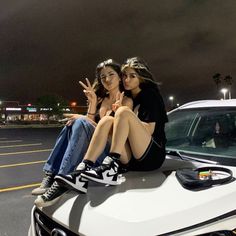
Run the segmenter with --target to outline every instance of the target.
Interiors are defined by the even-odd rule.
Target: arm
[[[152,89],[150,89],[142,91],[140,99],[140,103],[138,107],[137,105],[137,115],[142,122],[143,125],[148,132],[149,134],[153,135],[156,126],[160,124],[161,120],[161,106],[160,97],[159,93]]]
[[[126,106],[130,108],[132,111],[133,107],[133,100],[132,99],[128,97],[124,97],[123,99],[122,106]]]
[[[148,132],[149,133],[152,135],[154,131],[156,123],[154,122],[146,123],[148,122],[141,122],[145,128]],[[133,100],[127,97],[124,97],[122,104],[124,106],[126,106],[129,107],[132,111],[133,107]]]
[[[96,115],[97,100],[97,96],[94,90],[91,85],[90,81],[86,78],[86,81],[87,85],[85,84],[81,81],[79,81],[80,85],[85,89],[83,91],[88,100],[89,105],[88,106],[87,116],[89,119],[94,121],[95,113]]]
[[[126,106],[130,108],[132,111],[133,107],[133,100],[131,98],[125,97],[124,96],[124,92],[120,93],[117,93],[116,97],[116,101],[113,105],[112,103],[112,110],[115,112],[118,108],[122,106]]]
[[[89,105],[88,106],[87,116],[83,115],[75,114],[71,116],[66,124],[68,126],[72,125],[77,118],[83,117],[89,120],[92,124],[96,126],[95,118],[97,103],[97,95],[96,95],[94,90],[91,85],[90,81],[86,78],[86,81],[87,85],[85,84],[81,81],[79,81],[80,85],[85,89],[83,91],[88,100]]]

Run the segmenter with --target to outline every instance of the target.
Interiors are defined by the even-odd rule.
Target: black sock
[[[112,158],[113,160],[118,161],[119,161],[121,155],[118,153],[110,152],[108,156]]]
[[[92,167],[93,167],[94,164],[95,163],[89,160],[85,159],[83,161],[87,166]]]

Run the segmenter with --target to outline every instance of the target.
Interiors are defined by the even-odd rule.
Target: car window
[[[178,110],[173,112],[169,114],[169,121],[166,126],[167,145],[167,149],[173,149],[188,152],[211,157],[215,157],[222,160],[227,158],[230,159],[236,159],[236,108],[209,108],[201,109],[192,109]]]

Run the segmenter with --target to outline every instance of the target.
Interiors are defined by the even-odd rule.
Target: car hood
[[[90,183],[87,194],[77,194],[71,191],[64,195],[62,199],[55,205],[42,209],[44,213],[51,217],[57,222],[68,228],[74,232],[78,232],[82,235],[96,236],[101,235],[105,236],[108,235],[118,236],[123,235],[157,235],[166,234],[202,223],[230,212],[236,209],[236,181],[226,184],[199,191],[192,191],[183,188],[175,177],[175,170],[179,168],[195,166],[189,162],[167,159],[162,168],[156,171],[144,172],[130,172],[125,174],[126,181],[118,186],[107,186]],[[229,167],[233,172],[236,177],[236,167]]]

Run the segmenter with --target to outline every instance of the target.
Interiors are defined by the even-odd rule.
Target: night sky
[[[69,100],[77,100],[81,106],[85,101],[83,93],[78,81],[86,77],[92,81],[94,77],[94,69],[99,62],[110,57],[122,63],[127,57],[140,56],[147,61],[157,80],[162,83],[161,92],[166,101],[171,94],[175,97],[175,101],[181,104],[185,102],[200,99],[213,99],[217,97],[217,90],[212,78],[215,73],[221,73],[223,78],[227,75],[233,76],[232,97],[236,97],[236,0],[230,0],[115,0],[0,0],[0,100],[16,100],[22,103],[34,103],[37,98],[46,94],[58,94]]]

